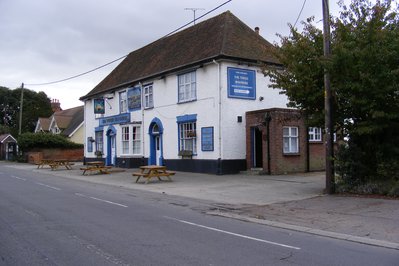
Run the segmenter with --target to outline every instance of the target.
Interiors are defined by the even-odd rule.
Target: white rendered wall
[[[222,159],[245,159],[246,151],[246,144],[245,127],[246,123],[245,118],[245,113],[249,111],[278,107],[283,108],[287,108],[288,99],[287,99],[286,95],[279,94],[279,90],[269,88],[270,80],[264,76],[259,68],[255,67],[250,67],[246,65],[240,65],[231,62],[222,64],[222,94]],[[254,100],[231,98],[228,97],[227,84],[227,67],[231,67],[249,70],[255,70],[256,74],[256,96]],[[242,123],[237,122],[237,116],[242,116]],[[261,95],[263,98],[262,102],[260,99]]]
[[[178,127],[175,117],[190,114],[197,114],[197,154],[193,159],[219,159],[219,124],[221,124],[221,159],[245,159],[246,146],[245,125],[245,113],[249,111],[277,107],[286,107],[287,97],[279,94],[279,90],[268,88],[269,80],[263,76],[259,68],[236,64],[232,62],[224,62],[219,64],[211,63],[196,69],[197,100],[185,103],[178,103],[178,96],[177,73],[145,82],[141,85],[153,83],[153,92],[154,108],[130,112],[132,123],[141,123],[142,131],[142,155],[122,155],[121,125],[117,124],[112,125],[117,130],[116,141],[116,147],[117,157],[149,157],[150,139],[148,132],[151,121],[156,117],[161,120],[163,127],[162,146],[164,159],[179,159],[178,152]],[[228,98],[227,85],[227,67],[232,67],[256,71],[256,100]],[[95,128],[99,126],[99,120],[94,117],[93,100],[86,100],[85,105],[85,142],[89,136],[95,138]],[[214,151],[201,151],[201,127],[214,127]],[[105,117],[119,115],[119,94],[124,88],[115,92],[113,98],[105,101]],[[106,132],[109,126],[104,126],[104,151],[107,152],[107,141]],[[88,153],[85,146],[85,156],[94,158],[95,146],[92,153]],[[219,66],[220,70],[221,100],[219,97]],[[237,123],[237,116],[242,116],[242,123]],[[219,107],[221,110],[221,123],[219,123]],[[258,100],[260,96],[264,97],[263,101]],[[219,106],[219,99],[222,105]]]

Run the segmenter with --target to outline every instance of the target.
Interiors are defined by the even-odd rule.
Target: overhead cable
[[[24,84],[27,86],[40,86],[54,84],[59,83],[73,79],[90,73],[109,65],[122,59],[127,58],[128,54],[125,55],[120,57],[107,63],[90,70],[70,77],[54,81],[42,83],[32,83]],[[209,14],[223,6],[228,3],[232,1],[233,0],[229,0],[207,12],[196,19],[197,20]],[[165,35],[161,39],[166,37],[191,24],[194,21],[190,21],[190,22]]]

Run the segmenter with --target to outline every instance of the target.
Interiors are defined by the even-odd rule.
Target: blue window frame
[[[191,151],[192,154],[197,154],[197,135],[196,131],[197,127],[196,123],[197,119],[197,115],[196,114],[192,114],[190,115],[178,116],[177,118],[178,130],[178,149],[179,153],[183,151]]]

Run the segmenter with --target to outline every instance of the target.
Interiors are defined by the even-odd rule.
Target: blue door
[[[113,126],[109,126],[111,127],[107,130],[107,148],[106,165],[115,165],[116,155],[116,131],[114,127]]]
[[[149,129],[150,144],[150,148],[149,150],[150,152],[148,160],[148,164],[151,165],[163,165],[163,147],[162,143],[163,133],[163,127],[161,122],[158,118],[154,118],[150,124]]]

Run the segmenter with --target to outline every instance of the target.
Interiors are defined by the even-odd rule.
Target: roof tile
[[[80,98],[81,100],[125,86],[154,77],[192,65],[204,63],[220,58],[230,58],[243,61],[262,62],[276,64],[278,63],[277,59],[272,55],[273,46],[231,13],[232,12],[228,11],[204,21],[177,33],[160,39],[130,53],[111,73],[86,95]]]

